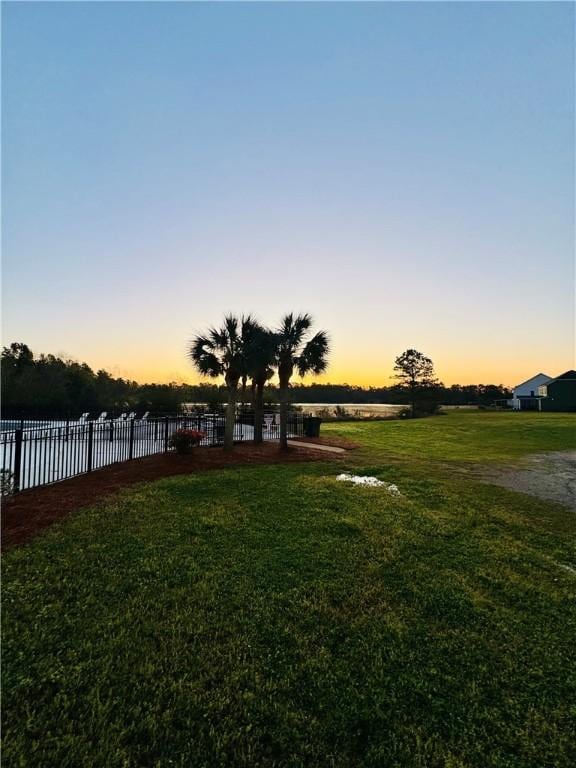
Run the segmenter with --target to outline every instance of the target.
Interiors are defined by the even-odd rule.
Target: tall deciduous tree
[[[225,450],[232,450],[233,444],[235,414],[239,383],[246,371],[246,349],[257,325],[250,315],[239,318],[229,314],[220,328],[210,328],[206,335],[199,335],[194,338],[190,347],[189,355],[197,370],[203,375],[215,378],[223,376],[228,394],[224,443]]]
[[[287,437],[288,393],[291,379],[295,369],[301,377],[309,373],[319,374],[326,370],[329,347],[329,340],[325,331],[320,331],[306,341],[313,323],[311,316],[307,314],[295,315],[291,313],[283,317],[277,332],[276,363],[278,371],[279,381],[280,416],[280,448],[284,450],[288,448]]]
[[[433,363],[431,359],[427,357],[422,353],[414,349],[408,349],[395,359],[394,369],[396,372],[395,377],[402,385],[408,389],[410,397],[412,417],[416,416],[417,410],[418,395],[425,389],[429,390],[437,385],[437,381],[435,377]]]

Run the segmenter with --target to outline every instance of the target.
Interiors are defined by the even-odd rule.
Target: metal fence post
[[[22,450],[23,432],[22,428],[15,430],[15,452],[14,475],[14,486],[13,488],[14,492],[19,492],[21,485]]]
[[[88,425],[88,441],[87,464],[87,472],[92,471],[93,455],[93,423],[91,420]]]
[[[168,452],[168,437],[169,425],[169,421],[168,417],[165,417],[164,442],[164,452]]]
[[[133,459],[134,437],[134,419],[132,419],[130,423],[129,444],[129,460]]]

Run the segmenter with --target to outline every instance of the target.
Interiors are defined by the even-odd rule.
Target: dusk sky
[[[308,311],[332,337],[331,366],[322,381],[390,385],[394,357],[413,346],[434,359],[438,376],[447,383],[516,383],[541,371],[554,376],[574,365],[574,7],[571,3],[3,3],[3,342],[24,341],[36,352],[60,353],[139,381],[199,381],[185,355],[191,334],[218,322],[225,312],[251,312],[272,325],[287,311]]]

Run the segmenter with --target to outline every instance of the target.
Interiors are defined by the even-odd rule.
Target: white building
[[[515,410],[540,410],[539,405],[539,400],[541,396],[539,393],[539,387],[545,385],[553,379],[542,373],[540,373],[516,386],[513,391],[513,397],[510,403]]]

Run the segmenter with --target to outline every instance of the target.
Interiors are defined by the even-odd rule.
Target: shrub
[[[170,446],[174,448],[178,454],[185,454],[189,453],[193,447],[199,444],[206,435],[206,433],[198,430],[182,428],[175,431],[171,436],[169,442]]]
[[[334,410],[334,415],[337,419],[341,420],[345,419],[350,416],[350,415],[346,409],[342,406],[338,405],[337,404]]]
[[[439,412],[441,407],[439,403],[432,400],[427,401],[423,401],[417,404],[415,412],[415,417],[423,417],[433,415],[437,415]]]
[[[10,495],[14,492],[15,478],[14,474],[11,470],[7,469],[0,469],[0,494],[2,497]]]
[[[414,412],[410,406],[405,407],[399,410],[397,413],[398,418],[404,419],[411,418],[422,418],[434,415],[443,415],[441,411],[441,405],[438,403],[430,401],[426,402],[421,402],[417,404]]]

